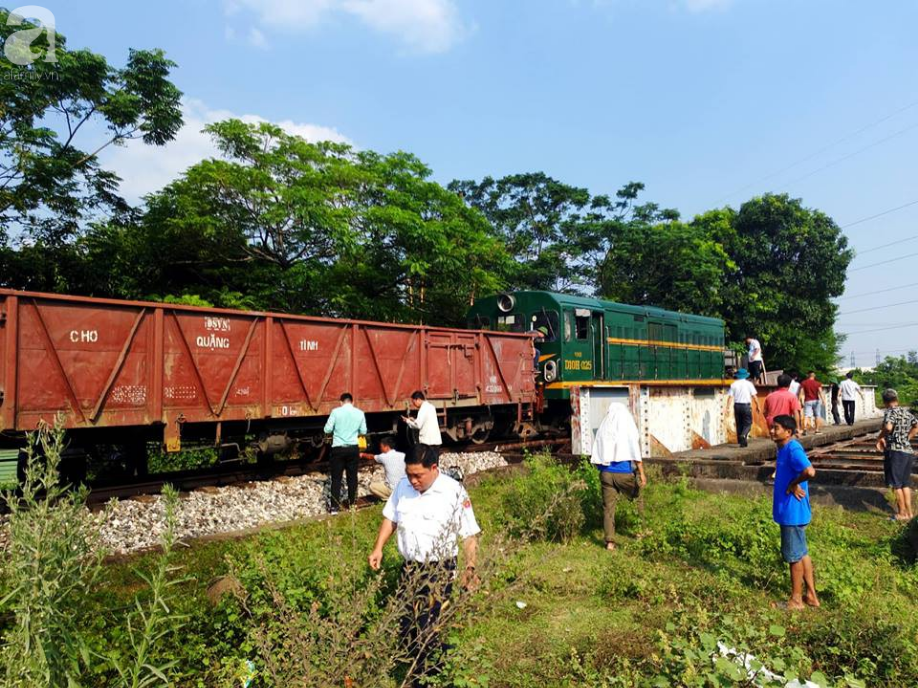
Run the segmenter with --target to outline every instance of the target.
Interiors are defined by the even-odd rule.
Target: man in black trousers
[[[357,496],[357,479],[359,456],[358,437],[367,433],[366,421],[364,412],[354,406],[352,394],[345,392],[340,397],[340,406],[332,411],[324,428],[325,434],[332,434],[332,446],[330,458],[331,490],[329,512],[334,515],[339,512],[342,475],[346,469],[347,475],[348,501],[349,506],[353,506]]]

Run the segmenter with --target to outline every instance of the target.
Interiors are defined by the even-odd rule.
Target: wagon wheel
[[[480,427],[472,433],[469,437],[473,444],[479,445],[483,444],[488,441],[491,433],[491,428]]]

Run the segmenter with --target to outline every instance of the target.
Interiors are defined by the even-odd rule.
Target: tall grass
[[[26,450],[25,478],[19,493],[10,490],[2,495],[9,510],[9,544],[0,564],[0,675],[4,688],[74,687],[84,685],[85,675],[110,674],[109,685],[136,688],[171,684],[167,674],[173,663],[155,664],[155,649],[165,636],[177,629],[182,619],[170,611],[170,596],[176,583],[169,560],[175,543],[177,494],[171,490],[164,491],[167,520],[161,543],[163,551],[150,574],[140,574],[148,589],[125,619],[129,653],[90,651],[89,632],[93,615],[92,594],[100,577],[105,550],[101,547],[97,523],[85,507],[87,488],[62,485],[58,473],[65,442],[65,433],[59,426],[45,427],[30,436]]]

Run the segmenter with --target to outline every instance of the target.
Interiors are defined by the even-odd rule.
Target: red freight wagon
[[[337,404],[339,395],[347,390],[369,415],[371,430],[392,430],[414,389],[423,390],[438,408],[443,429],[454,438],[486,434],[495,422],[515,424],[518,431],[527,429],[536,399],[532,339],[527,335],[309,317],[0,290],[0,437],[28,431],[61,413],[74,439],[93,437],[95,442],[117,442],[116,436],[147,440],[161,439],[174,451],[183,438],[208,438],[219,443],[221,436],[261,434],[263,447],[283,447],[289,436],[320,442],[323,419]]]

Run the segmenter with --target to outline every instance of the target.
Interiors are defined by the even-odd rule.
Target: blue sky
[[[89,47],[121,65],[130,47],[162,47],[179,66],[173,77],[185,94],[188,127],[165,153],[132,146],[107,153],[106,160],[125,177],[124,191],[132,198],[154,189],[211,150],[198,130],[208,121],[231,115],[270,119],[310,138],[334,138],[379,151],[409,150],[428,163],[440,181],[539,170],[597,193],[611,193],[631,179],[647,184],[645,199],[679,209],[685,217],[767,191],[788,192],[830,215],[842,226],[918,199],[915,177],[918,139],[918,90],[916,83],[918,4],[910,2],[858,3],[821,0],[399,0],[186,0],[180,3],[46,2],[71,47]],[[852,245],[863,253],[852,265],[838,330],[851,334],[842,352],[862,365],[873,364],[875,349],[896,354],[914,347],[918,326],[870,331],[918,321],[917,303],[883,309],[883,305],[910,300],[917,256],[870,267],[918,251],[918,204],[847,228]]]

